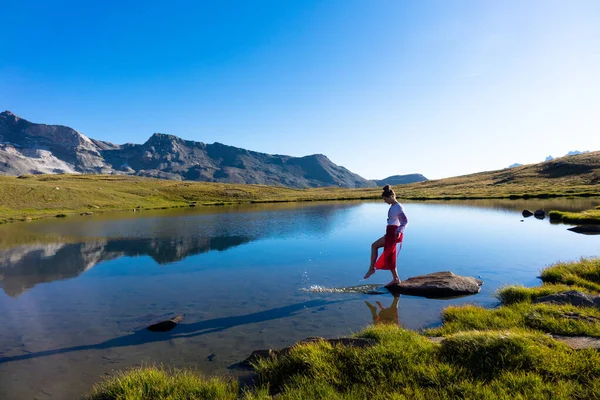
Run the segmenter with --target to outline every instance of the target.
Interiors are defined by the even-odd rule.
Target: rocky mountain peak
[[[144,143],[150,145],[163,144],[176,142],[180,143],[185,141],[184,140],[174,135],[162,133],[155,133]]]
[[[8,110],[5,111],[1,113],[0,114],[0,118],[15,123],[19,121],[20,119],[19,117],[10,111]]]

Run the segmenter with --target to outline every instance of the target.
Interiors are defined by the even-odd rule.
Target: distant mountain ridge
[[[178,180],[188,180],[245,184],[279,185],[298,188],[336,186],[350,188],[374,187],[375,183],[331,162],[325,155],[320,154],[298,157],[260,153],[218,143],[209,144],[185,140],[169,134],[155,133],[143,144],[126,144],[120,145],[92,139],[73,129],[65,126],[32,123],[15,115],[9,111],[0,113],[0,174],[15,175],[49,173],[124,174]]]
[[[429,180],[421,174],[407,174],[405,175],[396,175],[388,177],[384,179],[378,180],[373,181],[379,186],[383,186],[388,184],[391,185],[398,185],[414,183],[419,182],[423,182]]]

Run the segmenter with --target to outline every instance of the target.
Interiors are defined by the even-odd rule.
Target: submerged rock
[[[584,225],[582,226],[578,226],[570,228],[568,228],[568,230],[576,233],[593,235],[598,234],[600,234],[600,226],[598,225]]]
[[[153,332],[166,332],[171,330],[184,318],[182,315],[178,315],[171,319],[164,321],[151,325],[146,329]]]
[[[475,278],[456,275],[449,271],[444,271],[413,277],[408,279],[398,284],[389,286],[388,289],[392,294],[403,294],[436,298],[450,297],[467,295],[479,293],[483,281]]]
[[[600,296],[593,295],[574,290],[569,291],[561,292],[538,298],[533,301],[533,303],[543,303],[566,304],[570,304],[575,306],[579,306],[600,308]]]
[[[525,210],[523,210],[522,213],[523,217],[527,218],[528,217],[532,216],[533,214],[533,212],[527,209]]]

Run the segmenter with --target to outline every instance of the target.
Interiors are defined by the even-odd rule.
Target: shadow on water
[[[342,302],[341,301],[311,300],[309,301],[249,314],[229,317],[219,318],[187,324],[183,323],[178,324],[173,330],[166,332],[150,332],[146,328],[138,330],[130,334],[112,339],[96,344],[76,346],[59,349],[43,351],[15,356],[0,358],[0,364],[14,361],[25,360],[79,351],[108,349],[121,347],[134,346],[149,343],[166,341],[177,338],[190,338],[212,333],[221,332],[234,327],[255,323],[279,319],[295,315],[306,309],[320,307]]]

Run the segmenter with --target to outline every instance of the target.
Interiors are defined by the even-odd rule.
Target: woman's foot
[[[402,282],[398,279],[393,279],[392,281],[385,285],[385,287],[388,287],[394,285],[400,284]]]
[[[367,279],[372,275],[375,273],[375,269],[374,267],[370,267],[368,271],[365,275],[363,279]]]

